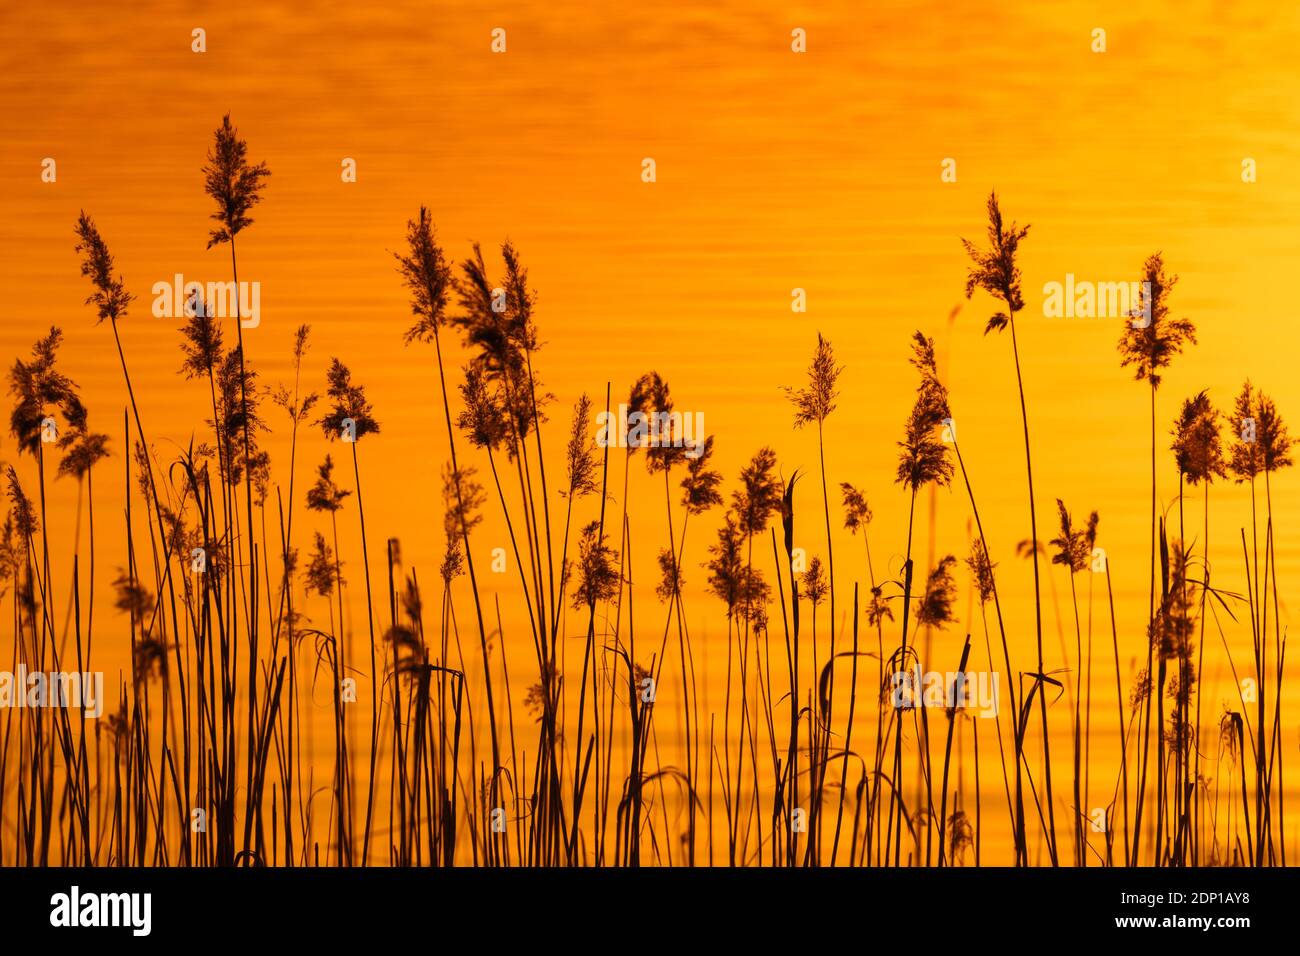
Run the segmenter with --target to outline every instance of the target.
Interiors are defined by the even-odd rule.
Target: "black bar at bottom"
[[[1194,935],[1227,943],[1257,929],[1274,935],[1294,924],[1300,879],[1293,870],[1048,869],[624,870],[166,869],[5,869],[0,869],[0,913],[6,942],[32,937],[129,946],[181,943],[230,944],[378,942],[406,937],[438,947],[486,945],[493,951],[508,941],[581,951],[630,946],[717,943],[731,951],[746,941],[768,948],[782,940],[913,945],[1033,938],[1021,934],[1041,932],[1087,938],[1182,940]]]

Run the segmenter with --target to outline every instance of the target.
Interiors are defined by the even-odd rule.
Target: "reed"
[[[1286,865],[1286,630],[1273,492],[1292,462],[1291,439],[1275,402],[1248,382],[1227,415],[1201,390],[1181,404],[1170,437],[1179,486],[1162,505],[1154,426],[1160,376],[1196,332],[1168,312],[1171,277],[1158,254],[1144,264],[1152,322],[1125,328],[1120,358],[1149,388],[1153,442],[1149,617],[1139,630],[1117,610],[1116,590],[1134,586],[1097,547],[1098,513],[1078,524],[1060,498],[1051,543],[1038,537],[1028,395],[1015,321],[1024,306],[1017,254],[1028,228],[1006,223],[991,195],[987,248],[968,243],[967,295],[982,289],[1000,304],[985,331],[1010,330],[1031,514],[1020,552],[1034,565],[1033,653],[1006,607],[1004,566],[1024,532],[994,527],[976,494],[982,422],[958,431],[932,339],[918,331],[907,343],[917,380],[892,471],[842,481],[835,452],[852,379],[820,334],[803,382],[786,388],[796,430],[816,426],[820,514],[806,526],[807,472],[779,433],[724,480],[725,435],[686,435],[677,396],[660,370],[605,385],[603,434],[597,397],[574,393],[557,439],[543,376],[538,296],[515,244],[448,255],[424,206],[406,224],[395,267],[411,313],[405,343],[434,346],[427,363],[439,444],[418,467],[441,514],[435,575],[410,560],[430,529],[376,527],[373,450],[420,415],[390,408],[383,434],[367,392],[341,357],[316,360],[304,325],[277,362],[247,356],[237,302],[233,332],[195,295],[178,323],[179,378],[205,409],[183,442],[145,431],[163,400],[138,389],[128,321],[132,297],[94,220],[81,213],[74,245],[97,320],[111,331],[126,398],[112,436],[97,431],[66,359],[64,331],[40,329],[7,378],[14,460],[4,467],[8,512],[0,526],[0,579],[13,669],[93,671],[119,651],[129,660],[97,725],[67,708],[7,708],[0,723],[0,862],[6,865],[325,866],[980,866],[995,862],[1089,865]],[[268,178],[226,116],[206,158],[204,189],[217,206],[209,245],[235,247]],[[966,560],[936,549],[917,574],[918,496],[962,479]],[[899,676],[956,666],[1006,672],[996,723],[982,724],[949,682],[940,707]],[[1068,576],[1074,643],[1051,662],[1043,645],[1041,556]],[[1210,486],[1232,476],[1242,499],[1216,493],[1216,528],[1248,494],[1250,531],[1240,522],[1241,565],[1211,569]],[[1093,603],[1104,572],[1109,619],[1114,708],[1093,700]],[[1096,726],[1116,724],[1118,756],[1100,836],[1089,827],[1098,777]],[[889,552],[874,514],[886,477],[901,488],[909,521]],[[1216,639],[1239,691],[1217,714],[1205,712]],[[615,388],[632,411],[662,415],[654,435],[613,432]],[[121,525],[103,526],[102,473],[121,467]],[[497,532],[509,573],[487,577],[481,557]],[[74,504],[70,541],[51,530],[51,516]],[[1056,810],[1068,813],[1070,850],[1057,846]],[[1184,505],[1201,491],[1200,541]],[[1004,800],[1009,841],[995,844]],[[832,522],[831,489],[838,485],[842,518]],[[964,581],[971,597],[963,619],[956,598]],[[719,600],[709,609],[691,602],[700,590]],[[1236,667],[1249,630],[1250,664]],[[944,537],[931,508],[930,540]]]

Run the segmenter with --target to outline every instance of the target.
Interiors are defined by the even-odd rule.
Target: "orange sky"
[[[826,437],[829,479],[863,486],[874,506],[873,560],[896,574],[902,560],[907,500],[891,479],[915,374],[905,362],[913,329],[937,335],[963,445],[1019,648],[1031,646],[1032,577],[1013,549],[1027,535],[1021,440],[1009,340],[981,334],[991,303],[980,293],[949,327],[944,318],[964,297],[963,236],[983,241],[983,198],[996,187],[1009,217],[1034,224],[1023,250],[1026,306],[1019,329],[1035,456],[1040,526],[1054,532],[1054,497],[1082,516],[1096,507],[1114,570],[1122,642],[1137,655],[1146,611],[1149,430],[1145,389],[1118,365],[1116,319],[1046,319],[1041,286],[1070,274],[1098,281],[1134,281],[1144,257],[1159,248],[1180,278],[1171,306],[1197,323],[1200,341],[1165,377],[1158,406],[1162,503],[1178,490],[1165,435],[1180,400],[1203,386],[1225,407],[1248,375],[1289,413],[1300,410],[1290,266],[1300,246],[1300,137],[1295,128],[1297,10],[1196,1],[1169,12],[1149,2],[1030,5],[725,3],[694,11],[663,3],[618,8],[532,3],[257,6],[143,4],[124,11],[86,3],[55,18],[40,4],[8,4],[0,14],[0,290],[0,356],[8,364],[54,323],[67,332],[64,364],[119,453],[125,391],[107,327],[95,328],[72,246],[77,211],[94,214],[138,303],[122,331],[146,426],[162,459],[203,431],[205,393],[179,379],[178,323],[149,315],[150,286],[179,272],[198,280],[226,279],[227,250],[204,250],[210,207],[199,173],[213,130],[226,110],[273,174],[252,228],[239,239],[241,278],[262,283],[262,326],[246,333],[247,355],[267,385],[287,380],[293,329],[313,326],[306,384],[320,389],[328,357],[340,355],[368,389],[384,431],[361,446],[373,555],[399,535],[407,563],[433,574],[443,544],[437,480],[444,450],[432,350],[401,345],[410,313],[392,263],[408,218],[427,203],[451,256],[513,240],[539,292],[540,374],[556,398],[549,435],[556,451],[577,394],[624,396],[634,377],[653,367],[668,379],[679,408],[703,411],[731,492],[738,467],[763,443],[775,447],[784,473],[816,467],[816,434],[794,431],[781,385],[800,383],[820,330],[847,369]],[[726,623],[699,566],[720,514],[693,527],[684,563],[693,633],[718,661]],[[662,545],[662,489],[635,466],[630,497],[643,606],[650,607],[654,551]],[[1250,518],[1241,488],[1215,487],[1211,558],[1231,589],[1242,588],[1238,531]],[[1288,584],[1300,575],[1295,475],[1282,474],[1273,486],[1284,623]],[[938,493],[937,551],[966,555],[967,500],[960,489]],[[96,482],[99,521],[120,526],[121,469],[110,466]],[[71,538],[76,489],[65,481],[52,494],[51,532]],[[1207,705],[1231,701],[1218,641],[1207,652]],[[841,587],[866,578],[860,543],[842,535]],[[299,447],[299,489],[328,448],[314,428]],[[810,553],[824,549],[812,481],[801,498]],[[478,543],[485,553],[505,538],[492,507]],[[939,639],[945,667],[959,652],[963,620]],[[1051,570],[1068,637],[1067,578]],[[1049,668],[1063,667],[1049,602]],[[1232,624],[1227,637],[1244,660],[1250,632]],[[344,553],[359,566],[355,528],[346,520]],[[283,484],[288,445],[268,439]],[[808,53],[790,51],[793,28],[807,29]],[[793,288],[807,290],[808,312],[790,312]],[[492,54],[490,32],[507,30],[507,53]],[[356,159],[358,182],[341,182],[342,159]],[[1090,52],[1094,28],[1106,30],[1107,52]],[[206,53],[191,52],[192,29],[206,30]],[[643,158],[656,160],[657,182],[641,182]],[[943,159],[956,160],[957,182],[940,181]],[[1257,182],[1242,182],[1242,159],[1257,161]],[[57,182],[41,182],[44,158],[57,161]],[[0,460],[16,462],[12,439],[4,437]],[[102,629],[126,626],[103,610]]]

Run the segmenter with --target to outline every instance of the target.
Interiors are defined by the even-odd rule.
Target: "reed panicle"
[[[819,332],[797,383],[782,387],[794,431],[816,427],[822,514],[809,541],[798,445],[776,434],[724,480],[725,438],[696,433],[664,365],[630,378],[620,414],[573,387],[556,447],[542,372],[542,301],[514,242],[448,255],[427,206],[408,219],[394,266],[411,315],[401,323],[407,346],[432,346],[446,442],[410,471],[433,476],[433,525],[371,540],[358,447],[391,440],[362,384],[340,357],[317,363],[306,324],[292,330],[285,356],[248,358],[237,291],[233,328],[196,292],[177,319],[178,375],[202,402],[194,433],[179,445],[142,427],[157,398],[136,393],[125,336],[133,298],[94,219],[79,214],[75,246],[96,324],[112,330],[128,401],[112,438],[82,399],[61,327],[52,327],[8,369],[9,424],[16,460],[4,466],[6,515],[0,525],[0,601],[9,600],[14,667],[92,671],[120,652],[121,678],[97,731],[54,707],[0,717],[0,862],[7,865],[360,866],[918,865],[983,866],[988,860],[1086,865],[1285,865],[1287,849],[1285,626],[1272,489],[1294,462],[1293,440],[1276,402],[1247,381],[1227,414],[1202,390],[1181,402],[1169,435],[1179,494],[1160,507],[1155,429],[1157,389],[1197,330],[1170,310],[1174,277],[1158,252],[1142,264],[1146,292],[1119,339],[1120,363],[1149,388],[1152,414],[1152,513],[1147,626],[1135,630],[1116,594],[1134,590],[1099,544],[1098,512],[1079,522],[1058,497],[1053,533],[1038,533],[1027,390],[1017,338],[1025,304],[1019,255],[1030,228],[1008,221],[990,193],[986,243],[967,242],[966,294],[994,299],[984,333],[1011,332],[1030,510],[1029,530],[987,526],[975,490],[978,455],[963,445],[934,340],[918,330],[907,342],[916,385],[889,471],[841,481],[843,415],[860,397],[829,338]],[[252,224],[270,175],[224,116],[202,166],[211,209],[208,248],[228,245],[238,290],[236,244]],[[1238,568],[1212,566],[1209,490],[1231,477],[1252,505]],[[947,533],[931,504],[927,565],[916,568],[917,496],[959,482],[969,509],[961,559],[935,543]],[[1004,615],[1006,555],[1015,541],[1034,569],[1034,651],[1017,670],[1015,617]],[[1045,660],[1040,558],[1055,605],[1057,573],[1068,576],[1075,637],[1071,651],[1057,605],[1062,661]],[[1093,613],[1104,573],[1116,707],[1094,707]],[[992,742],[967,693],[970,673],[1002,674]],[[106,465],[122,469],[113,548],[106,555],[96,482]],[[907,538],[880,553],[888,501],[879,479],[888,477],[908,499]],[[1052,707],[1071,744],[1069,796],[1054,792]],[[1218,671],[1205,658],[1218,641],[1239,698],[1204,714]],[[1118,731],[1115,764],[1095,760],[1093,713]],[[1000,854],[991,837],[999,769],[1010,837]],[[691,602],[700,591],[718,600],[703,645]],[[76,491],[70,549],[54,510]],[[1185,526],[1185,502],[1203,494],[1200,535]],[[622,447],[622,489],[610,488],[610,450]],[[1057,846],[1056,810],[1070,819],[1070,850]],[[335,441],[351,446],[351,477],[338,472]],[[432,554],[438,566],[423,581],[412,555]],[[860,534],[864,561],[834,547]],[[913,685],[956,667],[940,688]],[[1248,621],[1251,660],[1237,660]],[[352,724],[368,708],[369,734]],[[982,444],[989,425],[966,426]]]

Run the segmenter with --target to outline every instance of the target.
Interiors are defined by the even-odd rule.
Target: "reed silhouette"
[[[987,202],[989,248],[985,251],[964,238],[963,244],[972,262],[966,282],[966,295],[969,299],[978,288],[1000,300],[1003,309],[987,319],[985,333],[1010,329],[1024,440],[1030,518],[1030,540],[1036,544],[1031,553],[1034,579],[1035,632],[1037,647],[1037,670],[1034,679],[1040,682],[1046,678],[1043,657],[1042,612],[1037,523],[1028,414],[1014,315],[1023,309],[1024,303],[1020,286],[1021,274],[1016,259],[1020,242],[1027,236],[1030,226],[1005,225],[995,191],[991,192]],[[1042,688],[1036,684],[1028,696],[1038,692],[1042,739],[1042,774],[1047,816],[1047,846],[1053,866],[1058,860],[1046,697]],[[1026,832],[1023,811],[1019,810],[1016,827],[1017,845],[1022,856],[1019,862],[1025,863]],[[1022,742],[1025,728],[1021,726],[1016,739]],[[1020,773],[1022,751],[1017,758],[1017,777]]]
[[[840,396],[850,374],[820,333],[800,384],[785,387],[796,431],[815,425],[818,489],[775,435],[728,482],[716,462],[727,435],[687,433],[679,396],[659,369],[579,395],[559,426],[542,377],[539,299],[515,244],[448,255],[424,206],[396,233],[395,278],[409,301],[408,347],[398,361],[427,367],[439,445],[411,467],[412,494],[439,496],[442,528],[401,528],[402,535],[435,542],[440,565],[423,579],[393,531],[368,524],[360,442],[372,482],[375,446],[427,413],[418,406],[384,409],[386,428],[348,363],[314,358],[310,328],[299,327],[282,362],[247,355],[237,291],[233,332],[197,294],[178,321],[179,377],[206,409],[184,442],[146,432],[150,412],[168,399],[138,391],[121,328],[134,301],[93,218],[77,217],[74,246],[98,325],[108,324],[127,396],[119,436],[100,432],[61,357],[62,329],[34,329],[31,353],[14,359],[7,383],[16,460],[4,466],[8,510],[0,530],[0,601],[8,601],[12,669],[93,672],[124,651],[101,724],[65,707],[6,708],[0,733],[0,864],[114,866],[727,866],[1286,865],[1286,644],[1272,487],[1291,462],[1291,439],[1274,401],[1247,382],[1226,415],[1203,390],[1183,401],[1170,430],[1178,493],[1161,508],[1156,429],[1161,374],[1195,338],[1194,325],[1169,313],[1173,277],[1157,253],[1142,266],[1151,293],[1120,338],[1121,364],[1149,387],[1152,483],[1147,617],[1137,638],[1117,621],[1113,558],[1100,547],[1097,511],[1080,523],[1058,497],[1055,536],[1046,542],[1037,526],[1033,445],[1016,318],[1024,310],[1018,250],[1029,229],[1005,221],[996,193],[988,196],[986,248],[967,242],[966,297],[982,290],[998,303],[985,332],[1010,331],[1029,504],[1028,528],[987,526],[957,422],[932,339],[919,330],[906,342],[917,381],[890,473],[839,476],[834,449],[861,413]],[[237,246],[269,176],[226,115],[205,158],[203,189],[216,205],[208,248],[228,245],[238,291]],[[1240,526],[1242,567],[1211,569],[1209,488],[1230,478],[1250,492],[1250,527]],[[968,538],[915,568],[918,535],[942,536],[917,494],[958,482]],[[1043,644],[1043,577],[1054,598],[1057,575],[1067,576],[1074,642],[1054,661]],[[1033,632],[1004,611],[1005,559],[1017,551],[1033,565]],[[105,532],[95,479],[106,465],[123,469],[122,525]],[[979,719],[964,676],[979,671],[1002,677],[993,721]],[[1237,689],[1226,708],[1203,699],[1217,641]],[[50,499],[76,489],[72,547],[49,534]],[[907,537],[888,542],[874,512],[907,506]],[[626,430],[611,401],[616,390],[652,427]],[[1117,758],[1098,762],[1094,736],[1114,721]],[[482,559],[495,521],[504,528],[489,588]],[[1111,648],[1093,647],[1094,606],[1109,617]],[[1202,493],[1199,542],[1184,520],[1185,501]],[[709,631],[722,629],[726,662],[711,668]],[[94,606],[105,560],[113,606]],[[1057,846],[1057,811],[1069,820],[1070,851]],[[264,371],[287,368],[289,381],[267,385]],[[339,442],[350,446],[351,471],[338,469]],[[300,454],[312,466],[305,488],[296,480]],[[267,449],[278,436],[288,455],[273,463]],[[1236,661],[1249,624],[1250,664]],[[810,533],[802,518],[821,499]],[[862,556],[842,546],[860,534]]]
[[[1134,310],[1120,340],[1121,366],[1133,366],[1135,379],[1149,383],[1151,444],[1151,513],[1149,601],[1149,635],[1147,669],[1149,674],[1155,658],[1157,552],[1160,533],[1157,529],[1156,398],[1162,372],[1186,345],[1195,343],[1195,327],[1189,320],[1169,318],[1168,298],[1178,276],[1166,273],[1161,252],[1149,256],[1143,267],[1142,308]],[[1146,697],[1133,842],[1134,864],[1141,845],[1141,828],[1149,767],[1149,749],[1152,703],[1156,711],[1157,764],[1158,768],[1154,841],[1156,859],[1161,857],[1164,834],[1164,759],[1163,706],[1166,672],[1166,658],[1159,656],[1157,683]]]

